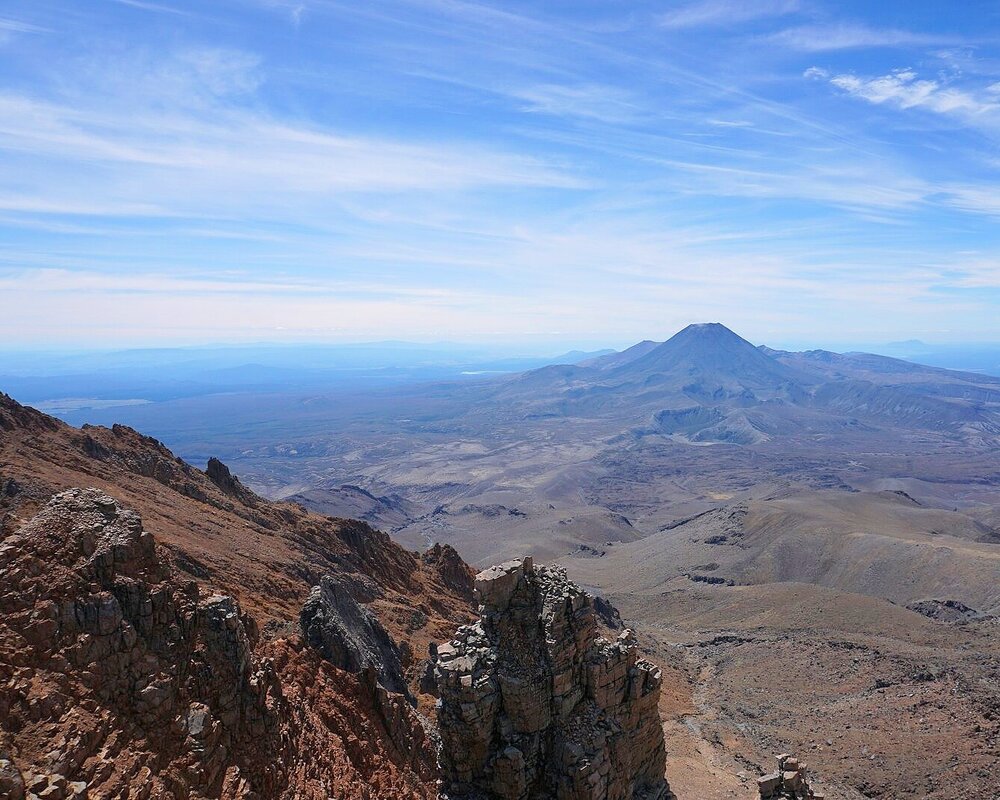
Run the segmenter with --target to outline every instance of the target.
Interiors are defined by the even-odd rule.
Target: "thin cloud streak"
[[[147,0],[114,0],[112,1],[125,6],[152,12],[188,16],[189,12],[170,6],[158,3],[150,2]]]
[[[947,85],[942,80],[921,79],[916,71],[908,68],[900,68],[886,75],[869,78],[860,77],[853,74],[831,74],[822,68],[810,67],[803,75],[807,78],[827,81],[833,86],[852,96],[874,105],[885,105],[904,110],[918,109],[942,115],[961,117],[972,124],[1000,129],[1000,97],[989,86],[976,90],[965,89]]]
[[[684,29],[708,26],[733,26],[753,20],[790,14],[800,10],[801,6],[798,0],[756,0],[756,2],[740,2],[736,0],[702,0],[659,15],[657,21],[661,27],[671,29]]]
[[[838,24],[798,26],[786,29],[768,36],[767,40],[774,44],[805,52],[820,52],[866,48],[897,48],[963,45],[963,41],[955,37],[921,33],[897,29],[878,29],[855,23],[836,23]]]

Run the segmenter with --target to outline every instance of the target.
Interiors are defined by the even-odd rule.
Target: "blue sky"
[[[720,320],[755,341],[827,344],[917,338],[932,342],[1000,340],[1000,6],[995,2],[813,2],[809,0],[487,3],[434,0],[339,2],[335,0],[87,0],[9,0],[0,7],[0,337],[12,346],[398,339],[622,344],[666,336],[690,321]]]

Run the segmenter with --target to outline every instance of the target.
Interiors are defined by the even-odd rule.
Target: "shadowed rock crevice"
[[[405,694],[407,691],[398,648],[374,614],[355,600],[347,584],[336,576],[325,575],[318,586],[314,587],[303,607],[300,618],[304,639],[328,661],[337,667],[353,673],[373,671],[379,684],[392,692]]]
[[[543,798],[562,800],[663,800],[672,797],[664,778],[665,755],[663,734],[657,711],[661,680],[660,669],[639,657],[632,633],[626,630],[614,643],[598,638],[593,598],[569,581],[561,568],[534,567],[530,558],[506,563],[480,573],[475,582],[483,616],[476,624],[459,629],[454,641],[438,648],[435,677],[440,696],[439,716],[443,796],[452,800],[532,800]]]

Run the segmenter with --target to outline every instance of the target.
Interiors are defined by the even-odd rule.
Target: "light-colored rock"
[[[799,800],[822,800],[823,795],[815,792],[810,786],[807,777],[807,764],[801,763],[797,759],[787,754],[782,754],[777,757],[777,771],[757,779],[760,800],[769,800],[783,798],[795,798]]]

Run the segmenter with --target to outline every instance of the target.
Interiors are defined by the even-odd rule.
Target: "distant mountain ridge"
[[[572,365],[547,366],[498,381],[492,397],[531,418],[560,416],[612,418],[693,443],[755,444],[776,436],[831,433],[850,423],[881,427],[928,430],[951,435],[979,438],[1000,436],[1000,378],[924,366],[884,356],[861,353],[841,354],[819,350],[796,353],[754,345],[718,322],[689,325],[664,342],[643,341],[624,351]]]

